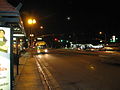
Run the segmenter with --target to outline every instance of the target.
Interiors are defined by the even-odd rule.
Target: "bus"
[[[45,41],[40,41],[35,44],[36,46],[37,53],[47,53],[48,52],[47,45]]]

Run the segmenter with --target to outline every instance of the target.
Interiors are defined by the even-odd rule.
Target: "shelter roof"
[[[0,11],[9,11],[14,12],[18,12],[15,7],[14,7],[5,0],[0,0]]]

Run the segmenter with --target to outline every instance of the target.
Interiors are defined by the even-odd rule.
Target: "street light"
[[[34,34],[30,34],[30,37],[34,37]]]
[[[36,20],[31,18],[29,19],[28,20],[28,24],[32,26],[33,24],[36,24]],[[30,45],[32,45],[32,37],[35,35],[33,34],[32,33],[32,27],[30,29]]]
[[[99,32],[99,34],[102,34],[102,32]]]
[[[32,24],[31,25],[36,23],[36,20],[34,19],[30,19],[32,18],[28,19],[28,24]]]
[[[40,29],[43,29],[43,26],[40,26]]]

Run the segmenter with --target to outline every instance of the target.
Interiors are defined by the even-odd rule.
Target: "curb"
[[[36,61],[36,63],[38,67],[38,71],[40,72],[40,77],[42,78],[42,82],[45,89],[46,90],[62,90],[60,86],[52,75],[48,70],[44,64],[40,64],[43,62],[39,60],[38,59],[35,55]]]

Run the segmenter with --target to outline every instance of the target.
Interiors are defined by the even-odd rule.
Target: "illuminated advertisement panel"
[[[0,27],[0,90],[10,90],[11,88],[11,78],[10,69],[11,71],[10,65],[10,61],[11,63],[10,58],[10,54],[11,56],[10,51],[10,44],[11,42],[10,41],[11,29],[7,27]]]

